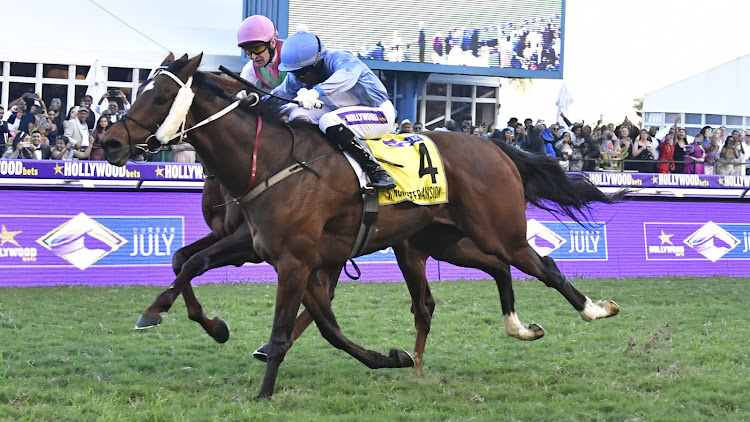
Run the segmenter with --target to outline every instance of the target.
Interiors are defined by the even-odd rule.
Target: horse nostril
[[[103,150],[107,150],[112,151],[117,151],[121,149],[123,144],[116,140],[107,140],[102,143]]]

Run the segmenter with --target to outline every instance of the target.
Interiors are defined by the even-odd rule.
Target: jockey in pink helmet
[[[282,45],[282,41],[277,39],[278,34],[272,21],[263,15],[254,15],[248,17],[242,22],[237,31],[238,46],[244,50],[250,60],[243,68],[241,72],[242,77],[258,86],[263,86],[272,89],[280,85],[287,73],[278,69]]]

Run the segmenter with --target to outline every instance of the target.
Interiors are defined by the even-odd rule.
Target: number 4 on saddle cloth
[[[397,184],[396,188],[379,192],[379,205],[386,205],[409,201],[419,205],[426,205],[448,203],[447,190],[447,184],[442,160],[438,150],[433,141],[426,136],[415,134],[390,134],[381,139],[365,141],[374,156],[385,170],[393,177]],[[347,156],[360,181],[360,185],[364,187],[366,183],[365,177],[359,165],[352,159]]]

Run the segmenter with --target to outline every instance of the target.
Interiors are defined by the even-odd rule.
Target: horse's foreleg
[[[175,252],[172,259],[172,267],[177,279],[166,290],[159,294],[155,300],[141,315],[134,329],[142,329],[157,326],[161,323],[162,319],[159,313],[167,312],[181,292],[175,287],[186,261],[197,253],[214,244],[219,239],[212,233],[180,249]]]
[[[194,254],[185,262],[176,278],[170,287],[159,295],[156,299],[141,315],[135,327],[137,329],[143,329],[159,325],[162,319],[160,313],[168,311],[180,293],[184,291],[192,279],[211,269],[229,265],[240,266],[246,262],[260,262],[252,247],[252,240],[249,233],[249,229],[243,227],[229,236],[217,240],[204,249]],[[190,301],[186,300],[189,315],[191,319],[199,322],[210,335],[219,341],[225,336],[207,328],[213,326],[203,314],[200,305],[193,295]]]
[[[414,316],[416,335],[413,359],[415,369],[420,372],[427,338],[431,328],[431,318],[434,311],[435,301],[431,294],[425,272],[426,268],[426,261],[429,255],[418,248],[412,247],[410,241],[406,241],[401,244],[393,246],[394,253],[405,280],[412,299],[412,305],[411,310]]]
[[[330,303],[328,286],[312,280],[307,285],[303,301],[307,309],[313,317],[323,337],[333,346],[348,353],[371,369],[410,367],[414,365],[414,361],[408,353],[402,350],[392,349],[387,357],[375,351],[367,350],[346,338],[337,323]]]
[[[317,273],[318,280],[325,285],[329,285],[329,300],[333,301],[339,276],[343,267],[338,267],[331,270],[327,269],[320,269]],[[292,335],[292,344],[297,340],[313,321],[312,314],[305,308],[296,318]],[[266,362],[267,360],[267,353],[268,343],[261,346],[253,352],[253,356],[257,359]]]
[[[211,246],[220,239],[212,233],[184,247],[179,249],[173,254],[172,261],[172,266],[175,276],[179,275],[185,262],[197,253]]]
[[[292,335],[295,318],[300,307],[305,290],[305,286],[311,277],[311,271],[308,266],[290,254],[287,254],[276,261],[276,269],[278,276],[278,280],[273,324],[269,343],[267,349],[267,360],[265,373],[262,382],[260,391],[256,399],[269,398],[273,393],[279,367],[292,343]]]

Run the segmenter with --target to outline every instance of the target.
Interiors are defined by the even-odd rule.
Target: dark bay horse
[[[362,210],[358,185],[347,162],[313,125],[288,126],[270,119],[261,125],[262,107],[230,112],[214,123],[205,124],[217,113],[230,105],[234,99],[216,81],[216,76],[196,71],[201,59],[200,55],[190,59],[180,59],[148,83],[124,119],[113,125],[102,140],[105,157],[110,163],[121,166],[153,142],[159,132],[163,142],[169,141],[177,130],[163,130],[184,119],[186,128],[193,128],[188,139],[202,158],[208,171],[215,176],[233,197],[243,197],[253,186],[295,163],[294,156],[306,161],[322,158],[310,164],[312,171],[303,171],[269,189],[243,205],[242,209],[257,256],[273,265],[278,274],[275,314],[267,354],[266,371],[258,397],[268,397],[272,394],[279,367],[292,342],[293,325],[300,305],[304,304],[322,334],[332,345],[347,352],[371,368],[414,366],[414,362],[407,352],[393,349],[387,356],[352,343],[341,331],[331,308],[328,279],[338,274],[352,248]],[[519,168],[507,154],[487,140],[469,135],[435,132],[430,135],[441,153],[450,190],[449,203],[429,206],[416,206],[406,202],[381,208],[374,234],[364,253],[370,253],[390,245],[406,245],[394,247],[406,277],[424,279],[425,252],[418,247],[419,236],[452,236],[455,245],[443,244],[446,251],[467,240],[494,266],[512,265],[559,291],[587,321],[617,314],[617,305],[610,301],[593,302],[570,284],[550,257],[540,257],[526,242],[526,202],[530,194],[525,191]],[[557,174],[537,175],[536,197],[576,207],[593,201],[613,202],[616,198],[593,194],[589,183],[575,183]],[[424,290],[412,294],[415,316],[429,311],[424,306],[426,294]]]

